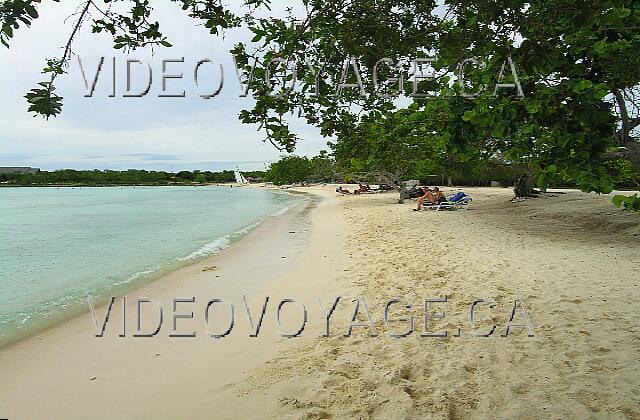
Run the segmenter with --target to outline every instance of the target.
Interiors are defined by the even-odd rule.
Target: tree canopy
[[[269,142],[283,151],[292,152],[300,139],[287,125],[292,114],[321,129],[323,135],[333,137],[338,160],[350,154],[354,168],[381,169],[397,176],[430,157],[430,163],[451,171],[471,160],[496,158],[527,169],[542,188],[557,179],[573,180],[584,191],[610,192],[615,184],[605,163],[612,159],[624,159],[636,167],[640,166],[640,145],[636,133],[640,118],[637,98],[640,81],[640,2],[629,0],[533,0],[528,2],[479,0],[300,0],[305,12],[302,16],[289,12],[284,18],[264,17],[255,12],[270,9],[269,0],[244,0],[239,13],[218,0],[171,0],[174,4],[215,35],[236,27],[248,28],[254,35],[251,44],[237,44],[232,51],[254,97],[254,106],[239,113],[241,122],[259,124]],[[69,59],[73,41],[82,23],[91,19],[92,32],[113,36],[114,48],[129,51],[147,45],[172,46],[161,30],[161,23],[150,20],[153,5],[147,0],[105,0],[103,4],[83,0],[79,15],[62,57],[47,61],[44,70],[50,77],[26,95],[32,111],[48,117],[61,113],[62,101],[53,88]],[[9,47],[14,31],[38,18],[37,0],[4,0],[0,7],[0,42]],[[112,4],[128,5],[125,12],[114,12]]]
[[[265,179],[277,185],[308,182],[328,182],[336,179],[336,175],[334,161],[328,155],[326,151],[321,151],[319,155],[312,158],[302,157],[295,155],[286,155],[281,157],[278,161],[271,164],[266,174]]]

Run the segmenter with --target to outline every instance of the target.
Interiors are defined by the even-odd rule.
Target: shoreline
[[[268,222],[271,218],[281,216],[288,211],[299,206],[314,205],[300,201],[293,201],[275,212],[262,216],[251,223],[235,231],[214,238],[210,241],[195,248],[187,255],[179,256],[156,267],[148,267],[142,271],[135,272],[117,282],[105,287],[105,291],[99,296],[91,296],[95,304],[100,307],[107,303],[112,295],[119,296],[134,293],[139,289],[172,273],[195,264],[205,264],[208,259],[221,253],[242,239],[261,224]],[[88,309],[86,298],[91,295],[86,294],[83,298],[64,296],[64,302],[71,307],[65,311],[53,314],[50,318],[41,320],[37,325],[29,325],[23,329],[14,330],[0,339],[0,350],[61,324],[86,313]],[[278,191],[271,191],[275,194],[301,195]],[[313,195],[303,194],[307,196],[306,200],[314,200]],[[34,316],[25,314],[27,320]],[[60,301],[63,297],[55,300]]]
[[[229,186],[241,186],[245,185],[233,182],[224,183],[220,182],[221,183],[184,183],[162,184],[4,184],[0,183],[0,187],[15,188],[30,188],[34,187],[51,188],[97,188],[142,187],[195,187],[218,186],[222,187]]]
[[[80,401],[94,399],[94,392],[106,392],[112,396],[92,404],[98,412],[113,414],[114,405],[120,405],[118,417],[135,418],[149,413],[145,407],[155,406],[156,383],[163,383],[167,394],[188,392],[184,388],[185,380],[176,388],[162,381],[162,377],[182,377],[180,360],[186,356],[199,362],[190,363],[190,370],[205,368],[215,373],[215,379],[199,377],[197,383],[205,379],[208,387],[213,380],[218,388],[246,377],[251,369],[275,356],[279,350],[292,344],[278,335],[271,308],[260,336],[255,339],[249,338],[249,327],[241,312],[241,296],[246,294],[251,308],[257,307],[259,298],[269,295],[275,301],[297,287],[303,292],[311,289],[307,273],[309,260],[314,263],[328,255],[335,261],[341,258],[332,230],[323,230],[322,245],[318,245],[318,224],[325,224],[322,218],[333,218],[337,212],[326,209],[328,200],[323,199],[324,192],[317,191],[314,198],[278,216],[271,217],[220,253],[167,274],[127,294],[127,338],[119,337],[121,320],[120,299],[116,300],[104,338],[94,338],[96,331],[88,311],[34,335],[0,349],[0,369],[4,372],[0,381],[0,407],[6,408],[2,416],[42,418],[46,412],[48,417],[81,418],[86,416],[86,407]],[[208,337],[200,319],[181,321],[187,330],[193,325],[199,335],[193,339],[168,337],[171,326],[171,298],[195,297],[196,305],[184,305],[185,310],[194,310],[198,317],[206,300],[218,297],[238,305],[237,325],[228,340],[218,340]],[[135,297],[150,298],[160,303],[166,312],[164,324],[159,334],[152,338],[134,338]],[[126,384],[137,389],[136,400],[123,403],[119,392]],[[34,393],[48,396],[37,408],[30,404],[30,396]],[[238,358],[248,367],[242,371],[228,361]],[[149,386],[143,388],[132,372],[136,372]],[[320,274],[325,270],[333,272],[336,268],[331,265],[315,271]],[[97,309],[100,318],[104,316],[107,307],[103,306]],[[60,378],[65,378],[64,395],[60,391]],[[223,319],[227,315],[221,310],[214,315]],[[152,367],[162,362],[162,372]],[[141,393],[148,402],[140,406]],[[142,323],[143,330],[148,327],[146,318]],[[292,287],[292,278],[297,285]]]
[[[217,257],[214,271],[202,271],[206,264],[196,265],[144,287],[135,294],[160,301],[165,309],[167,326],[154,338],[134,338],[132,326],[120,339],[120,308],[115,306],[108,336],[94,339],[95,329],[89,315],[0,354],[0,404],[7,418],[238,418],[525,418],[533,417],[638,418],[638,335],[635,306],[639,283],[633,274],[640,268],[640,219],[612,206],[609,197],[572,191],[511,203],[512,190],[496,188],[464,188],[475,200],[467,210],[414,212],[412,199],[398,205],[396,194],[336,195],[332,186],[297,189],[323,196],[316,207],[308,208],[309,222],[265,225]],[[276,307],[286,297],[308,305],[309,323],[303,335],[286,339],[277,324]],[[195,296],[195,303],[181,308],[196,312],[196,319],[178,319],[181,332],[197,327],[198,338],[169,338],[171,298]],[[372,336],[366,326],[345,337],[354,309],[352,298],[366,297],[378,336]],[[209,326],[202,326],[205,303],[213,296],[235,304],[235,325],[228,337],[217,339],[205,335],[209,332],[223,333],[229,319],[229,307],[218,306]],[[522,298],[535,333],[532,338],[525,327],[515,328],[508,337],[502,335],[516,298]],[[428,309],[431,314],[446,312],[444,319],[429,319],[429,332],[449,332],[447,337],[423,337],[422,298],[448,298]],[[256,339],[241,298],[245,294],[255,321],[266,296],[270,298],[260,334]],[[326,310],[337,295],[344,298],[331,318],[331,334],[324,338],[325,324],[314,297],[320,297]],[[300,309],[287,304],[282,323],[290,333],[301,323]],[[383,319],[385,303],[398,296],[416,307],[395,306],[390,324]],[[415,316],[415,332],[407,338],[391,338],[390,333],[407,329],[406,315]],[[474,328],[468,323],[470,305],[478,298],[488,299],[480,307]],[[298,247],[285,256],[280,244],[299,239]],[[135,324],[133,302],[128,300],[127,320]],[[473,333],[489,331],[496,325],[496,333],[480,338]],[[292,233],[308,230],[307,240]],[[142,328],[153,329],[153,320]],[[518,311],[516,322],[524,320]]]

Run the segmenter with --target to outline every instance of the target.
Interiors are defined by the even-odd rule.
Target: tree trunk
[[[637,166],[640,166],[640,143],[632,138],[628,138],[630,139],[625,143],[626,153],[626,159],[627,159]]]
[[[630,122],[629,116],[624,97],[622,93],[619,89],[614,89],[613,92],[620,111],[620,115],[622,124],[621,135],[619,140],[623,140],[618,143],[619,146],[624,146],[629,136],[629,134],[632,128]]]
[[[386,183],[390,184],[399,194],[399,198],[398,203],[403,204],[405,199],[408,198],[408,194],[401,179],[398,175],[387,172],[378,171],[374,173],[376,177]]]
[[[515,197],[519,198],[528,197],[532,196],[533,190],[533,177],[530,171],[520,176],[516,181],[514,187],[514,191]]]
[[[409,198],[409,197],[408,193],[404,186],[402,184],[398,190],[399,194],[399,198],[398,202],[399,204],[403,204],[405,199]]]
[[[636,166],[640,166],[640,144],[637,139],[630,136],[631,131],[640,125],[640,117],[632,118],[629,117],[623,93],[618,89],[614,89],[613,93],[616,99],[620,113],[620,117],[622,125],[621,129],[612,136],[612,143],[617,146],[622,148],[622,150],[610,153],[606,153],[601,157],[605,160],[608,160],[624,158],[629,160]]]

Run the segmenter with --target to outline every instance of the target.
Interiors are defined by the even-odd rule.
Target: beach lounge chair
[[[448,200],[433,204],[427,204],[423,205],[423,208],[436,211],[445,210],[449,210],[466,209],[468,205],[472,202],[472,198],[468,196],[463,192],[459,192],[459,193],[452,197]]]
[[[371,185],[367,191],[362,192],[362,194],[376,194],[384,192],[384,190],[379,187],[381,186],[377,185]]]

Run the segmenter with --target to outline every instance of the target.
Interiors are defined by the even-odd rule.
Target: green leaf
[[[631,10],[623,7],[624,8],[621,8],[618,14],[618,17],[622,19],[624,19],[630,16],[631,14]]]
[[[36,8],[31,5],[26,5],[25,8],[25,10],[30,17],[34,19],[38,18],[38,13],[36,9]]]
[[[581,93],[590,88],[594,85],[593,84],[590,80],[581,80],[577,83],[574,86],[572,90],[577,93]]]
[[[530,114],[534,114],[538,112],[539,112],[540,108],[541,105],[539,101],[532,100],[532,101],[527,102],[526,106],[527,110]]]
[[[615,195],[612,199],[612,203],[617,207],[621,207],[625,201],[626,201],[627,197],[623,195]]]
[[[631,196],[617,195],[613,197],[612,202],[616,207],[621,207],[625,209],[623,210],[630,211],[640,211],[640,198],[637,193],[636,193]]]
[[[603,54],[606,52],[606,48],[607,42],[606,38],[604,38],[594,43],[593,48],[598,54]]]

